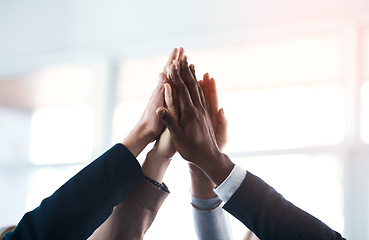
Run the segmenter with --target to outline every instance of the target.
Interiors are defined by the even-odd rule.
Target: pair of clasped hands
[[[152,159],[163,159],[163,164],[168,164],[173,155],[178,151],[182,157],[190,163],[190,172],[200,178],[209,178],[214,185],[219,185],[225,180],[235,166],[228,157],[221,152],[227,141],[227,123],[223,109],[219,109],[215,81],[206,73],[201,81],[197,81],[194,66],[188,64],[183,48],[175,48],[170,55],[168,61],[159,77],[159,81],[139,122],[129,135],[124,139],[123,143],[136,157],[148,143],[156,140],[153,148],[148,154],[155,155]],[[145,175],[161,182],[165,169],[157,164],[152,164],[146,160],[142,167]],[[198,192],[197,196],[201,197],[202,192]],[[159,177],[156,175],[162,171]],[[204,172],[207,176],[202,176]]]

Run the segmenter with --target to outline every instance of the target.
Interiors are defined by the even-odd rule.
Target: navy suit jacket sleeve
[[[9,233],[4,236],[4,240],[19,239],[55,239],[87,239],[94,231],[98,227],[108,218],[114,207],[125,199],[140,183],[144,178],[140,165],[128,149],[123,144],[117,144],[78,173],[49,197],[43,200],[39,207],[25,214],[14,231]]]
[[[331,229],[322,222],[308,213],[300,209],[285,199],[274,189],[259,178],[248,172],[240,187],[236,191],[224,206],[225,211],[226,210],[242,222],[262,240],[289,240],[300,239],[313,240],[311,239],[330,240],[343,239],[341,235]]]

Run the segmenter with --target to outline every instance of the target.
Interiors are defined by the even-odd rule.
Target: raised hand
[[[223,109],[218,110],[219,108],[216,86],[215,82],[213,78],[210,79],[208,72],[203,76],[203,80],[200,80],[199,83],[204,93],[208,113],[211,120],[212,124],[215,134],[217,143],[221,151],[226,144],[227,140],[227,121],[224,115]],[[209,199],[216,196],[213,190],[215,185],[203,172],[203,171],[193,164],[189,162],[189,166],[191,177],[191,186],[192,195],[197,198],[202,199]]]
[[[169,56],[167,62],[163,68],[163,72],[166,76],[169,72],[169,69],[171,64],[172,64],[174,60],[178,61],[183,58],[184,50],[181,46],[179,49],[175,48],[173,50]]]
[[[144,174],[148,177],[158,182],[162,182],[163,177],[172,157],[175,154],[176,150],[172,142],[169,130],[165,129],[158,140],[156,142],[152,150],[148,154],[142,167]],[[170,85],[167,83],[164,85],[165,89],[165,101],[167,108],[171,111],[175,110],[173,105],[172,96]]]
[[[178,103],[173,104],[176,111],[171,111],[164,107],[157,108],[157,113],[171,133],[173,143],[180,154],[185,159],[201,168],[211,179],[214,183],[219,184],[226,178],[231,171],[234,165],[229,158],[221,153],[216,142],[215,134],[213,128],[210,117],[208,113],[204,94],[194,75],[194,65],[188,66],[187,59],[185,55],[178,64],[172,64],[170,70],[170,76],[171,84],[175,90],[175,94],[177,94],[177,98],[173,97],[173,102],[178,98]]]
[[[217,143],[221,151],[223,151],[228,139],[227,135],[228,123],[225,117],[223,108],[219,110],[218,95],[216,85],[214,78],[209,78],[209,74],[207,73],[203,75],[203,80],[200,80],[199,83],[204,93],[205,99],[207,106],[208,113],[210,117],[212,123],[216,138]]]
[[[159,73],[159,80],[155,89],[152,94],[150,99],[140,119],[128,136],[124,139],[122,143],[131,151],[133,155],[137,157],[142,150],[151,142],[157,139],[164,130],[164,126],[156,114],[156,109],[159,107],[164,105],[164,85],[167,81],[168,83],[167,72],[168,67],[174,60],[178,60],[182,56],[184,52],[183,48],[175,48],[170,55],[166,64],[163,69],[163,73]]]

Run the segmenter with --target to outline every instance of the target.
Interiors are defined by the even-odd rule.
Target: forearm
[[[338,239],[343,239],[341,235],[331,229],[325,224],[308,213],[300,209],[285,199],[271,187],[259,178],[248,172],[244,180],[237,190],[224,206],[225,209],[242,222],[261,239]]]
[[[202,170],[190,163],[189,162],[189,167],[191,179],[191,188],[192,196],[199,199],[209,199],[214,197],[217,196],[213,190],[215,186],[215,185],[202,171]]]
[[[160,183],[162,183],[164,175],[170,163],[171,159],[169,158],[164,157],[159,154],[158,153],[155,148],[148,153],[144,162],[142,166],[142,170],[144,174],[144,175]]]
[[[207,157],[210,158],[203,162],[205,163],[199,165],[199,166],[208,177],[214,184],[218,186],[219,185],[227,178],[233,169],[234,167],[234,163],[230,160],[228,156],[220,152],[215,152],[215,153]]]

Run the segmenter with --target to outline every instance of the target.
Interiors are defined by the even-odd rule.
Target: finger
[[[186,85],[185,84],[182,80],[174,64],[171,65],[170,77],[172,81],[175,91],[176,92],[180,108],[180,112],[182,116],[186,113],[183,112],[187,112],[189,108],[189,106],[193,106],[193,101],[192,103],[191,97]]]
[[[163,73],[166,74],[167,74],[170,66],[173,60],[177,59],[178,54],[179,50],[176,48],[174,48],[170,55],[169,56],[169,57],[166,64],[165,65],[163,69]],[[183,52],[183,47],[182,50]]]
[[[178,60],[179,62],[180,58],[181,60],[184,54],[184,49],[181,47],[180,46],[178,53],[177,61]]]
[[[175,107],[173,103],[173,100],[172,91],[171,87],[169,83],[165,83],[164,85],[165,91],[164,90],[165,101],[166,105],[169,110],[169,111],[173,112],[175,111]]]
[[[218,112],[217,116],[218,122],[218,123],[222,129],[227,130],[228,124],[228,122],[225,116],[224,110],[222,107]]]
[[[203,80],[199,80],[198,82],[201,88],[203,88]]]
[[[194,79],[196,80],[195,67],[192,63],[189,67]]]
[[[211,114],[215,114],[218,113],[219,106],[217,90],[216,85],[214,78],[210,78],[212,79],[209,79],[207,86],[208,87],[207,92],[208,90],[208,95],[207,99],[209,103],[209,109]]]
[[[152,99],[158,96],[160,96],[161,97],[163,101],[161,102],[164,102],[164,98],[162,97],[164,93],[164,88],[165,78],[163,78],[164,75],[163,74],[159,74],[159,78],[157,84],[157,85],[151,96],[151,100]]]
[[[200,94],[201,98],[202,104],[204,107],[206,105],[206,101],[204,96],[203,87],[203,80],[199,80],[198,82],[199,84],[199,88],[203,89],[202,90],[202,94]],[[199,91],[200,93],[200,90]]]
[[[202,106],[207,106],[206,101],[203,90],[201,86],[202,85],[198,85],[198,90],[200,94],[200,98],[201,100]],[[207,107],[206,108],[207,110]]]
[[[217,143],[220,149],[223,150],[227,142],[228,123],[228,122],[225,116],[223,108],[221,109],[220,109],[217,115],[217,130],[216,135]]]
[[[168,110],[167,108],[163,107],[159,107],[156,111],[157,116],[161,119],[163,123],[169,130],[172,135],[172,136],[180,134],[180,128],[177,120],[173,113]]]
[[[183,56],[180,62],[180,72],[179,72],[182,79],[186,85],[190,94],[193,104],[198,107],[201,106],[201,98],[198,89],[198,83],[196,79],[192,73],[188,65],[187,58],[186,56]]]
[[[209,74],[207,73],[205,73],[203,77],[203,84],[202,88],[205,98],[205,102],[208,110],[210,106],[209,105],[209,93],[208,89],[210,88],[208,88],[209,82]],[[211,114],[210,111],[209,114]]]

